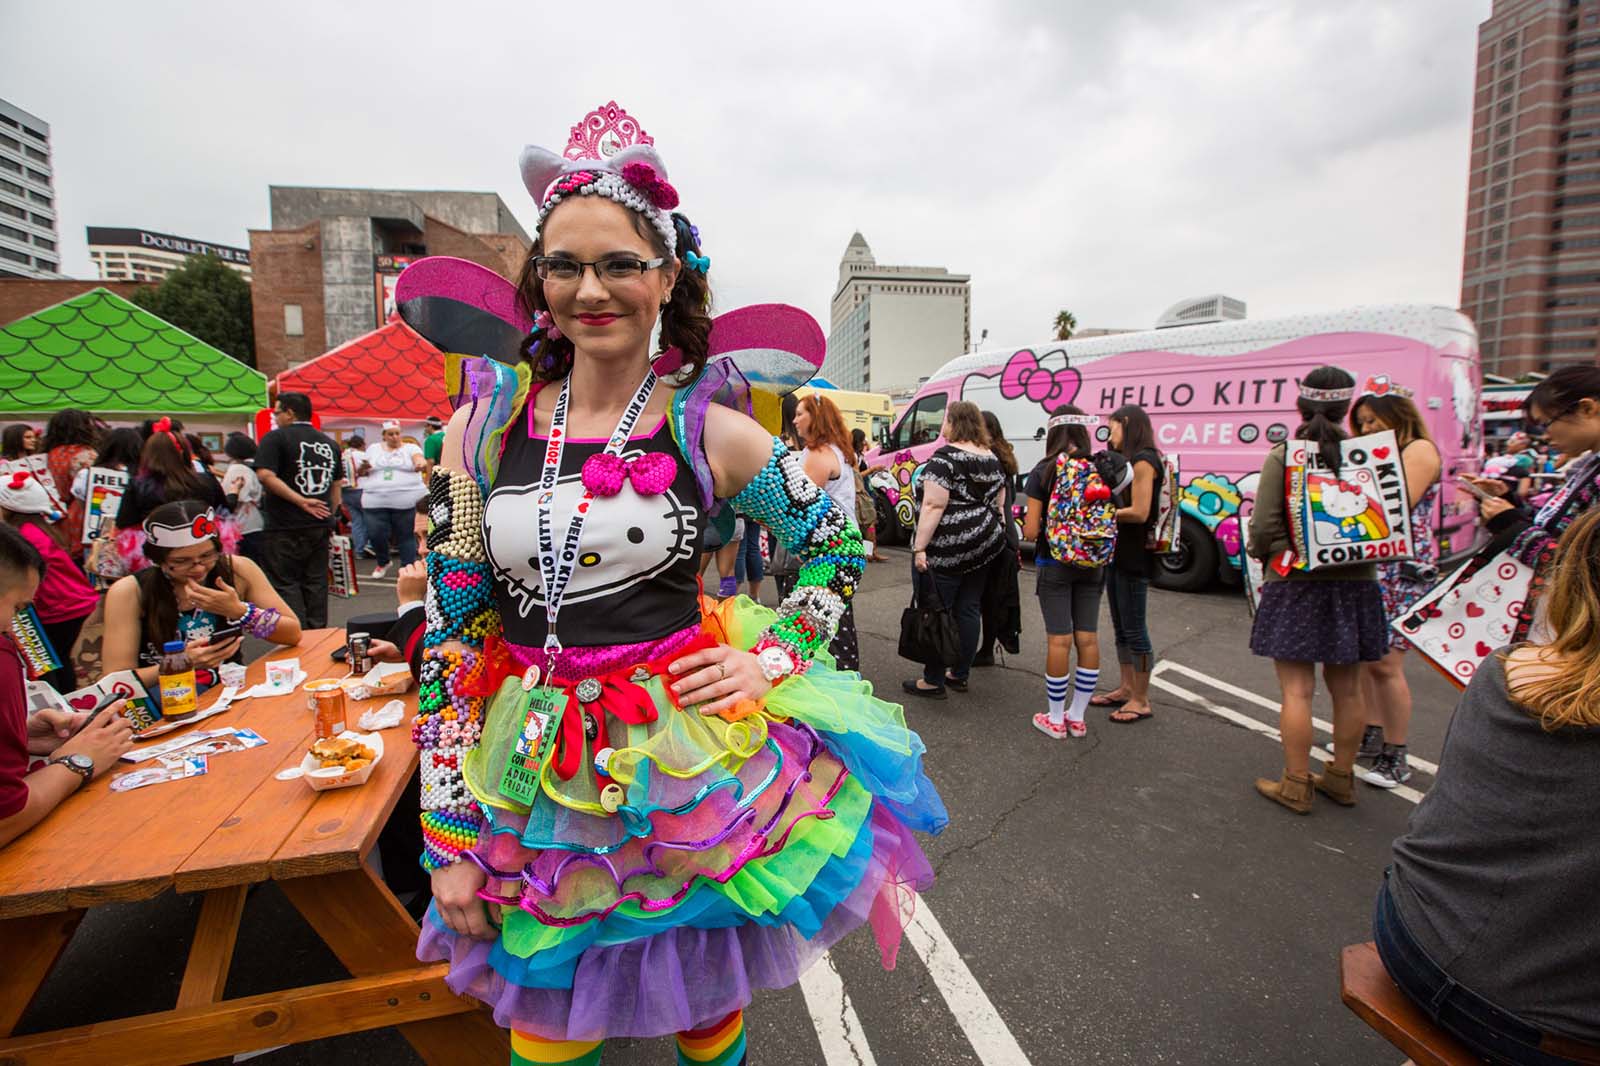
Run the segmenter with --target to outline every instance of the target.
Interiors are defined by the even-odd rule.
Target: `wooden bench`
[[[1353,1012],[1392,1044],[1407,1054],[1417,1066],[1480,1066],[1483,1061],[1452,1035],[1432,1021],[1391,979],[1379,956],[1373,942],[1343,947],[1340,960],[1341,999]]]

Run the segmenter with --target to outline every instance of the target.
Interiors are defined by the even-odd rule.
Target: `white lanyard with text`
[[[563,650],[556,631],[557,619],[566,588],[575,568],[583,526],[594,495],[586,486],[574,509],[559,557],[556,553],[550,518],[555,497],[565,439],[565,431],[570,389],[570,376],[563,384],[552,414],[537,498],[538,540],[541,579],[546,601],[547,633],[544,646],[546,651],[553,654]],[[646,375],[625,409],[605,448],[605,453],[617,455],[623,450],[653,391],[657,378],[652,369]]]

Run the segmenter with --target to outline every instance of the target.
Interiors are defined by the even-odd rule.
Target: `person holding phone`
[[[88,715],[47,709],[28,716],[25,688],[26,670],[21,654],[9,631],[15,611],[29,603],[48,569],[39,551],[17,530],[0,524],[0,847],[29,830],[90,779],[101,774],[132,746],[132,726],[122,714],[121,700],[90,720]],[[39,756],[47,760],[39,766],[32,765]]]
[[[135,670],[147,690],[156,687],[162,644],[177,639],[186,641],[201,692],[217,683],[216,667],[223,662],[240,661],[243,636],[248,635],[289,647],[299,643],[302,626],[255,561],[225,552],[214,512],[199,500],[182,500],[157,507],[145,520],[144,554],[150,565],[116,582],[107,593],[103,665],[104,671]]]

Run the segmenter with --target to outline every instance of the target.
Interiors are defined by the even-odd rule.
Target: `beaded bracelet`
[[[425,651],[419,670],[418,713],[413,721],[412,740],[419,750],[421,822],[425,846],[420,864],[431,871],[459,860],[461,852],[475,844],[482,818],[462,773],[467,754],[479,744],[486,698],[469,693],[480,690],[489,661],[475,651],[434,648]]]
[[[269,639],[276,628],[282,614],[276,608],[261,608],[248,601],[244,603],[245,611],[239,618],[226,620],[229,626],[238,626],[251,635],[261,639]]]
[[[766,525],[785,547],[802,560],[794,590],[778,605],[778,619],[757,639],[756,652],[768,647],[783,647],[794,659],[798,674],[816,652],[830,643],[865,568],[864,541],[852,522],[806,474],[799,461],[782,442],[774,439],[772,456],[752,480],[732,501],[737,510]]]
[[[424,869],[431,872],[459,861],[462,853],[476,844],[483,821],[482,816],[475,809],[469,812],[437,810],[424,812],[421,817],[424,848],[420,863]]]

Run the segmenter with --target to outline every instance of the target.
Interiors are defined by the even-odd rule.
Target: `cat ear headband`
[[[1093,427],[1098,426],[1100,422],[1099,416],[1088,414],[1068,414],[1053,415],[1047,422],[1047,428],[1052,430],[1061,426],[1078,425],[1076,426]]]
[[[613,101],[592,111],[570,130],[568,143],[561,156],[543,147],[526,146],[518,162],[525,186],[539,206],[539,227],[557,204],[572,196],[603,196],[641,215],[656,229],[671,255],[677,255],[677,235],[670,211],[680,203],[676,190],[668,183],[666,167],[652,146],[654,141],[635,120]]]
[[[190,522],[180,525],[169,525],[147,519],[144,524],[146,544],[165,549],[179,549],[204,543],[220,535],[214,509],[209,508],[202,514],[197,516]]]
[[[1412,390],[1395,382],[1387,375],[1376,375],[1368,378],[1362,392],[1361,396],[1394,396],[1409,398],[1413,396]]]

